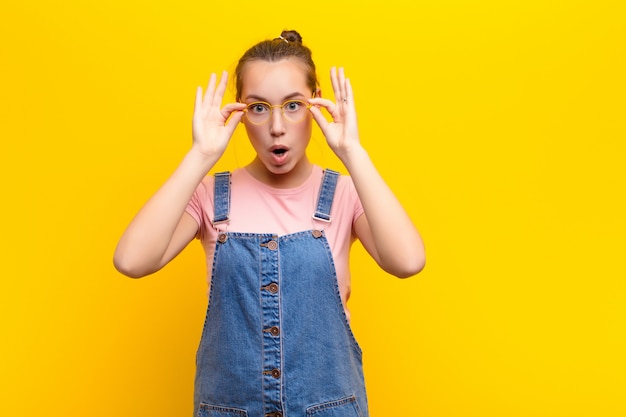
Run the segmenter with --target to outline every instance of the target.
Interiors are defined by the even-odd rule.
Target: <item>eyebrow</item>
[[[282,98],[282,102],[292,99],[296,97],[304,97],[304,94],[303,94],[299,92],[295,92],[285,96]],[[246,96],[243,100],[250,100],[250,99],[259,101],[268,102],[264,97],[259,96],[252,94]]]

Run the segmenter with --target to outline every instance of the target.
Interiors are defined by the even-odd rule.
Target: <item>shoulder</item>
[[[348,175],[341,175],[338,179],[335,194],[335,200],[340,207],[350,213],[354,222],[363,212],[363,207],[351,177]]]
[[[344,206],[359,208],[360,206],[360,200],[355,187],[352,179],[349,175],[340,173],[339,171],[329,168],[335,172],[338,172],[339,174],[336,185],[335,192],[335,201]],[[323,174],[323,170],[320,169],[320,178]]]
[[[214,193],[214,188],[215,180],[214,173],[209,175],[205,176],[198,186],[197,186],[196,190],[194,194],[199,198],[203,200],[207,197],[212,197]]]
[[[337,185],[336,189],[338,193],[342,194],[345,193],[352,195],[356,195],[356,190],[352,179],[350,175],[344,174],[340,174],[337,181]]]

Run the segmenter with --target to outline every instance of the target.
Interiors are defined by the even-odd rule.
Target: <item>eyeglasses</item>
[[[288,100],[280,105],[272,105],[266,102],[259,101],[248,104],[244,110],[246,118],[253,124],[258,125],[266,124],[271,117],[274,108],[279,107],[281,110],[282,115],[285,120],[291,123],[299,123],[305,118],[311,105],[304,101],[300,100]]]

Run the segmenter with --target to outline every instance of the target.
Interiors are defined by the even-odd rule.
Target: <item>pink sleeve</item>
[[[214,176],[208,176],[203,179],[194,192],[185,210],[188,214],[192,216],[199,226],[197,238],[201,239],[205,234],[207,227],[211,227],[210,220],[213,214]]]
[[[349,178],[349,192],[350,202],[349,200],[350,206],[354,207],[354,212],[352,222],[352,226],[354,230],[355,223],[358,219],[364,212],[363,206],[362,205],[355,187],[350,176]]]
[[[355,187],[353,183],[352,178],[348,175],[341,175],[337,186],[334,204],[338,204],[341,208],[339,211],[344,222],[346,222],[346,227],[351,227],[351,234],[354,235],[354,230],[356,222],[360,216],[364,213],[364,210]]]

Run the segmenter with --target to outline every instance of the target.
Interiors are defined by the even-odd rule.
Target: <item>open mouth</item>
[[[287,149],[285,148],[275,148],[277,149],[272,149],[272,153],[278,156],[280,156],[287,152]]]

